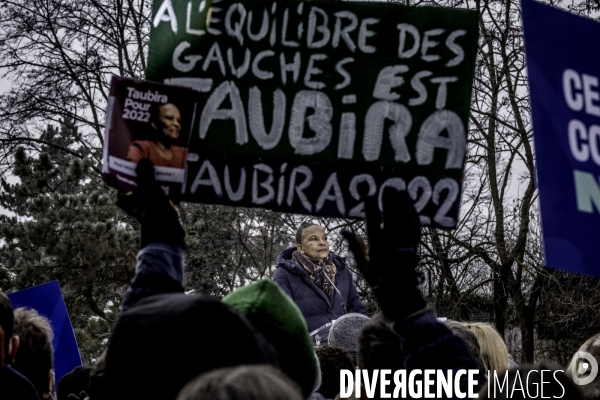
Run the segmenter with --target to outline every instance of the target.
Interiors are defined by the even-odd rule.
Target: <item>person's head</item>
[[[508,368],[508,351],[502,338],[491,324],[476,322],[464,324],[476,335],[479,344],[481,357],[485,371],[488,372],[496,371],[498,373]]]
[[[303,400],[300,389],[291,379],[278,369],[264,365],[249,365],[217,369],[205,373],[191,380],[179,393],[176,400],[262,400],[266,399],[273,400]]]
[[[335,346],[340,346],[346,349],[350,354],[353,360],[356,359],[359,335],[362,329],[369,321],[369,317],[358,313],[350,313],[344,315],[336,320],[330,328],[328,338],[328,344]]]
[[[534,365],[524,365],[499,372],[496,379],[489,379],[487,383],[479,390],[479,400],[495,399],[524,399],[557,398],[573,400],[578,400],[582,399],[581,393],[578,388],[560,366],[547,363],[541,363]]]
[[[83,400],[80,395],[83,392],[89,393],[90,377],[91,367],[78,366],[63,376],[57,383],[57,400],[69,400],[69,395],[73,394],[79,397]]]
[[[161,104],[151,109],[151,125],[153,129],[157,131],[157,139],[162,142],[172,144],[178,139],[181,131],[181,115],[179,110],[173,103],[168,103],[164,104]]]
[[[574,355],[565,372],[574,379],[584,380],[591,374],[591,363],[584,358],[581,358],[579,352],[584,352],[588,353],[598,361],[600,358],[600,334],[596,334],[587,340]],[[600,376],[597,375],[592,381],[584,385],[580,385],[579,387],[582,392],[584,399],[596,399],[600,398]]]
[[[317,364],[312,341],[309,336],[308,327],[301,311],[291,298],[282,291],[272,280],[264,279],[237,289],[224,297],[222,301],[240,312],[277,352],[279,366],[282,371],[300,387],[304,396],[307,397],[314,391],[315,381],[319,379],[320,375],[317,370]]]
[[[391,327],[390,322],[379,312],[364,326],[359,336],[357,361],[360,369],[374,370],[377,369],[387,369],[396,370],[404,368],[404,361],[405,357],[402,349],[400,337],[395,333]]]
[[[355,367],[353,359],[348,351],[342,347],[327,345],[323,346],[317,347],[315,351],[320,363],[321,371],[321,385],[318,391],[320,393],[327,399],[333,399],[340,391],[340,370],[354,370]]]
[[[52,343],[53,333],[48,319],[38,314],[34,309],[19,308],[14,311],[14,334],[19,336],[20,344],[13,366],[18,371],[30,380],[35,387],[40,397],[46,397],[49,393],[53,392],[54,381],[53,374],[53,352]]]
[[[11,364],[19,344],[18,337],[13,337],[14,315],[11,303],[8,297],[4,293],[0,292],[0,336],[4,338],[0,342],[0,367],[6,364]]]
[[[329,247],[327,234],[325,232],[321,227],[313,223],[307,222],[303,222],[296,232],[296,237],[297,249],[300,253],[304,254],[310,258],[319,261],[329,256]]]
[[[240,313],[221,301],[209,296],[178,293],[166,293],[150,296],[141,300],[121,314],[115,326],[106,354],[104,373],[104,382],[101,392],[104,399],[116,400],[138,398],[148,400],[172,400],[190,380],[202,373],[218,368],[248,364],[276,364],[274,350]],[[101,400],[95,398],[95,392],[91,395],[92,400]]]
[[[374,370],[387,369],[394,371],[405,368],[405,356],[402,350],[401,339],[391,327],[391,322],[384,317],[382,313],[378,313],[364,326],[359,336],[358,357],[358,367],[369,371],[372,373]],[[378,383],[375,393],[377,399],[380,393]],[[359,393],[354,393],[357,398]]]
[[[477,338],[473,332],[463,324],[457,321],[448,319],[444,322],[454,335],[455,335],[461,338],[466,344],[477,363],[482,370],[484,367],[479,344]]]

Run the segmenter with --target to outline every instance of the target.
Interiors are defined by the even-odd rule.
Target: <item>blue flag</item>
[[[541,212],[545,259],[549,267],[566,271],[600,276],[600,59],[600,24],[532,0],[522,0],[523,25],[531,101],[537,174]]]
[[[8,294],[8,296],[11,301],[13,309],[24,307],[34,309],[41,315],[45,316],[50,322],[54,335],[52,343],[54,351],[54,366],[56,381],[57,382],[67,373],[75,367],[82,365],[78,347],[58,281],[53,281],[47,283]]]

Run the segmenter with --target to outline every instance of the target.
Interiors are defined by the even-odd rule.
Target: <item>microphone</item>
[[[343,314],[347,314],[347,309],[341,293],[336,286],[333,281],[332,281],[324,270],[326,261],[327,261],[327,257],[324,257],[323,260],[323,267],[322,265],[324,275],[329,281],[332,285],[337,293],[339,294],[341,301],[342,311],[343,309]]]

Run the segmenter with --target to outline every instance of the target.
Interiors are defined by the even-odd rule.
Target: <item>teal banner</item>
[[[478,38],[477,13],[471,10],[403,6],[384,3],[312,1],[253,1],[249,2],[181,0],[154,0],[147,79],[194,88],[198,95],[198,107],[189,145],[184,197],[187,201],[267,208],[280,211],[348,218],[364,218],[364,196],[381,196],[384,190],[408,190],[424,224],[453,229],[457,223],[464,165],[469,111]]]

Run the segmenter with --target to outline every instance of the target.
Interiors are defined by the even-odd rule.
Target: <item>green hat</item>
[[[281,370],[299,385],[305,397],[309,397],[313,390],[317,374],[316,361],[306,322],[300,310],[293,302],[274,282],[264,279],[238,289],[226,296],[222,301],[241,312],[275,349],[278,353]]]

